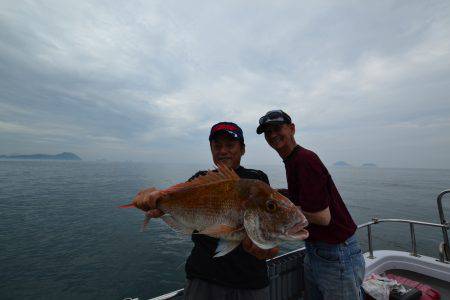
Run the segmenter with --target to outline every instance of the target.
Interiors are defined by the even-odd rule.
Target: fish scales
[[[226,255],[235,248],[246,235],[259,247],[263,249],[269,249],[284,241],[295,241],[302,240],[308,237],[308,233],[304,228],[308,223],[305,217],[297,207],[288,199],[262,181],[251,179],[242,179],[232,170],[225,166],[219,165],[217,172],[210,172],[191,181],[178,184],[163,190],[150,189],[149,197],[139,197],[131,204],[122,207],[136,207],[146,211],[150,210],[155,204],[164,214],[161,218],[172,228],[183,233],[192,234],[195,229],[200,233],[220,239],[215,257]]]
[[[242,225],[242,208],[241,204],[244,199],[239,194],[239,181],[229,182],[221,181],[223,182],[209,183],[204,185],[186,188],[174,192],[164,196],[158,202],[158,207],[163,211],[172,215],[176,219],[189,227],[194,227],[198,230],[201,230],[219,222],[230,226]]]

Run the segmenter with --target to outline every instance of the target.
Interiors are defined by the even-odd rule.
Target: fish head
[[[308,232],[305,228],[309,223],[298,207],[293,204],[290,200],[279,193],[263,182],[258,180],[250,189],[248,199],[245,204],[244,219],[244,226],[249,237],[257,246],[263,249],[269,249],[275,247],[283,241],[293,241],[304,240],[309,236]]]

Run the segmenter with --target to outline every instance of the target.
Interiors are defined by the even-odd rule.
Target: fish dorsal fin
[[[167,193],[171,193],[187,188],[191,188],[204,185],[228,181],[235,181],[240,179],[238,175],[235,172],[235,171],[219,163],[217,171],[212,171],[210,170],[204,175],[187,182],[177,184],[162,191],[163,194]]]

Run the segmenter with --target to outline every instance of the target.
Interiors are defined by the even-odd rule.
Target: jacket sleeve
[[[263,181],[269,185],[270,185],[268,177],[263,171],[259,171],[258,174],[259,172],[259,176],[260,178],[259,179]]]
[[[200,176],[203,176],[207,174],[207,171],[201,170],[203,171],[199,171],[192,176],[187,180],[187,182],[191,181],[196,178]]]

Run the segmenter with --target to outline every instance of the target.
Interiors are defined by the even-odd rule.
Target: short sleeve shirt
[[[353,235],[357,228],[340,195],[327,169],[316,154],[314,152],[297,145],[289,156],[284,160],[288,185],[288,191],[291,201],[295,204],[300,206],[303,211],[313,213],[321,211],[329,207],[331,216],[330,224],[326,226],[311,224],[307,228],[310,234],[308,241],[323,241],[332,244],[342,243],[348,238]]]

